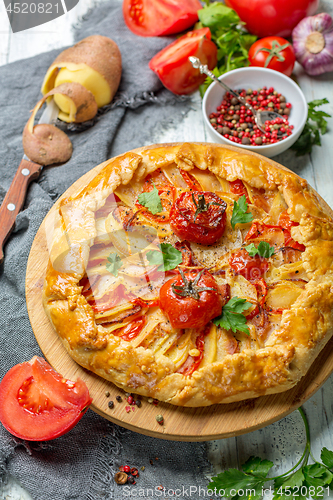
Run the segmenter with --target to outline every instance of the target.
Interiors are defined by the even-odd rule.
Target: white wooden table
[[[238,467],[252,455],[257,455],[273,461],[276,465],[274,475],[284,472],[296,463],[303,451],[305,442],[305,434],[302,421],[298,411],[278,422],[260,430],[239,437],[210,442],[208,446],[208,455],[217,472],[225,468]],[[71,44],[73,40],[71,26],[96,2],[93,0],[81,0],[75,8],[64,16],[41,26],[12,35],[4,5],[0,0],[0,65],[32,56],[45,51]],[[312,154],[296,160],[293,152],[284,157],[284,164],[306,179],[333,208],[333,120],[329,122],[330,130],[322,139],[322,147],[315,147]],[[309,420],[312,439],[312,451],[318,459],[323,446],[333,450],[333,374],[320,390],[306,403],[304,407]],[[153,142],[194,141],[208,141],[201,115],[199,95],[194,95],[190,111],[179,128],[170,129],[154,138]],[[310,79],[297,68],[298,80],[307,100],[327,97],[331,103],[323,109],[333,115],[333,73]],[[31,496],[22,489],[13,478],[10,478],[8,485],[0,491],[0,500],[31,500]],[[327,11],[333,15],[333,2],[329,0],[321,0],[319,11]]]

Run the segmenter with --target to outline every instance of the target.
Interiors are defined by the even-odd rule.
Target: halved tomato
[[[124,0],[123,5],[123,13],[125,22],[129,29],[137,35],[146,37],[151,36],[169,35],[182,32],[194,25],[198,20],[198,16],[197,11],[203,8],[199,0]]]
[[[149,66],[159,77],[164,86],[172,92],[176,94],[188,94],[194,92],[205,80],[207,76],[200,74],[199,69],[194,69],[188,58],[191,56],[197,56],[203,64],[207,64],[209,69],[213,69],[217,63],[217,47],[211,40],[211,33],[208,27],[189,32],[175,41],[155,55],[150,61]]]
[[[47,441],[63,435],[76,425],[88,408],[92,401],[85,383],[80,378],[75,382],[65,379],[50,366],[43,358],[35,356],[29,361],[16,365],[7,372],[0,384],[0,421],[9,432],[19,438],[31,441]]]

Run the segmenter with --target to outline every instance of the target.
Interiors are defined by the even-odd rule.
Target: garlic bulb
[[[317,15],[305,18],[294,28],[292,35],[293,45],[297,61],[301,64],[309,75],[318,75],[333,70],[333,21],[330,15],[326,13],[321,13]]]

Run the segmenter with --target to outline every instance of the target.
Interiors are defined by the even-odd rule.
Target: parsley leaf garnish
[[[252,221],[253,220],[253,216],[252,212],[246,213],[248,208],[248,204],[246,200],[246,196],[242,195],[239,199],[238,201],[234,201],[233,211],[231,219],[231,224],[233,229],[235,229],[235,225],[239,223],[247,223]]]
[[[182,253],[178,250],[168,243],[161,243],[160,248],[161,246],[161,252],[157,250],[151,250],[147,252],[147,259],[151,265],[159,265],[158,271],[167,271],[176,268],[182,261]]]
[[[162,206],[161,200],[156,187],[154,183],[154,187],[153,190],[148,192],[144,192],[138,195],[138,200],[141,205],[145,207],[154,215],[158,213],[162,212],[163,207]]]
[[[274,246],[270,246],[268,242],[263,241],[262,240],[256,248],[252,242],[251,244],[246,246],[245,249],[249,254],[252,257],[259,255],[260,257],[267,258],[271,257],[275,252],[275,250]]]
[[[230,469],[220,473],[212,479],[208,486],[209,491],[216,488],[217,493],[222,497],[230,497],[236,500],[261,500],[263,496],[263,489],[267,481],[274,481],[273,496],[273,500],[289,500],[297,497],[298,500],[306,500],[324,498],[324,491],[332,488],[333,480],[333,452],[323,447],[321,454],[322,463],[316,461],[311,453],[311,447],[309,427],[306,416],[302,408],[298,408],[305,426],[307,440],[303,454],[297,463],[290,471],[275,477],[267,477],[267,476],[274,464],[270,461],[261,459],[258,457],[250,457],[245,464],[242,465],[242,470],[234,469]],[[314,459],[314,464],[308,464],[310,455]]]
[[[243,24],[235,11],[220,2],[207,3],[207,4],[204,8],[199,10],[198,14],[200,22],[196,24],[195,28],[209,27],[212,35],[212,41],[217,45],[218,51],[218,62],[213,72],[217,77],[231,70],[242,67],[249,66],[248,51],[251,45],[256,41],[257,37],[249,33],[243,28]],[[200,87],[200,91],[202,96],[212,81],[209,77]]]
[[[311,152],[314,145],[322,146],[321,145],[320,133],[322,135],[327,132],[327,121],[324,117],[331,117],[331,115],[323,111],[316,110],[315,108],[324,104],[328,104],[329,102],[326,98],[314,100],[308,103],[308,114],[307,121],[301,135],[295,143],[290,148],[296,151],[296,156],[301,156]]]
[[[108,262],[106,265],[106,269],[112,274],[116,277],[118,276],[118,271],[122,266],[122,260],[119,255],[115,252],[112,253],[111,252],[107,258]]]
[[[214,319],[213,318],[213,323],[218,326],[227,330],[231,330],[235,333],[239,331],[243,332],[249,335],[249,328],[246,324],[246,317],[242,313],[251,307],[253,304],[246,301],[246,299],[242,299],[236,296],[231,299],[228,302],[222,309],[222,314]]]

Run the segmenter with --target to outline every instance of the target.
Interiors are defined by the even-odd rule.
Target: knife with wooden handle
[[[4,256],[3,247],[15,225],[16,217],[23,207],[27,192],[30,182],[38,178],[43,167],[42,165],[30,161],[28,157],[24,155],[12,182],[0,208],[0,264],[4,261]],[[59,110],[53,99],[52,99],[43,112],[39,120],[38,124],[46,123],[50,124],[55,122],[57,118]]]

